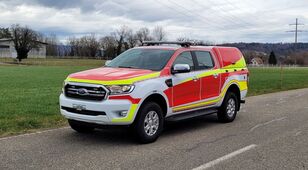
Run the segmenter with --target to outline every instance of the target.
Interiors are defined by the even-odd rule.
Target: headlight
[[[112,86],[107,86],[107,87],[109,90],[111,95],[119,94],[123,94],[132,92],[134,88],[134,85],[110,85]]]
[[[63,83],[62,90],[61,92],[64,93],[64,89],[67,83],[66,79]]]

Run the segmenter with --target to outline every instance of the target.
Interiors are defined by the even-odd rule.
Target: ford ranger
[[[188,42],[145,42],[142,46],[133,48],[126,51],[121,54],[101,68],[94,69],[71,74],[67,78],[64,82],[63,92],[60,96],[60,106],[61,114],[67,118],[72,129],[83,133],[92,131],[96,128],[107,125],[114,125],[118,126],[125,125],[131,127],[134,131],[141,143],[149,143],[155,141],[162,132],[164,126],[164,122],[168,120],[180,120],[194,117],[202,115],[217,113],[218,120],[222,122],[232,122],[235,118],[240,108],[241,103],[244,103],[248,88],[249,73],[242,53],[236,48],[231,47],[211,46],[195,46]],[[167,44],[177,44],[172,46]]]

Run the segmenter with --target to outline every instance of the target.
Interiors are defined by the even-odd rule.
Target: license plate
[[[73,108],[79,111],[86,110],[86,106],[84,105],[77,104],[73,104]]]

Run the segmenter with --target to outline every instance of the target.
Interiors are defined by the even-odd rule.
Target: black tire
[[[144,144],[147,143],[151,143],[157,140],[157,139],[160,135],[163,129],[164,121],[163,112],[161,108],[157,103],[153,102],[148,102],[143,105],[142,105],[140,109],[133,125],[134,132],[139,142]],[[150,112],[153,114],[157,113],[156,114],[158,117],[158,127],[156,130],[156,132],[151,135],[147,134],[148,132],[149,134],[149,129],[146,133],[146,131],[145,127],[147,123],[145,123],[146,116],[149,116]],[[151,128],[154,129],[156,128]]]
[[[231,92],[227,92],[226,94],[223,102],[217,113],[218,119],[220,122],[227,123],[231,122],[236,118],[236,114],[237,114],[239,104],[238,97],[235,93]],[[228,105],[233,102],[231,100],[235,101],[234,102],[234,109],[233,107],[229,107],[228,109]],[[231,113],[229,108],[233,108],[230,110],[233,110]],[[229,113],[228,111],[229,109]]]
[[[85,123],[73,120],[68,120],[68,122],[71,128],[80,133],[89,133],[93,132],[95,128],[92,126],[88,125]]]

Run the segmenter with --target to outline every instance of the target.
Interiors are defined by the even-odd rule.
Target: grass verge
[[[263,94],[281,91],[303,88],[308,88],[308,67],[303,67],[305,68],[283,68],[281,71],[281,68],[250,68],[249,70],[250,72],[249,91],[248,95],[250,96]]]
[[[32,132],[38,129],[53,128],[60,127],[66,125],[66,120],[60,115],[58,97],[61,91],[63,81],[68,74],[79,71],[97,67],[102,65],[100,60],[95,60],[95,62],[86,60],[78,60],[74,61],[68,60],[44,60],[44,66],[21,66],[17,65],[11,66],[0,66],[0,89],[1,93],[0,98],[0,136],[5,136],[29,132]],[[251,68],[250,71],[249,96],[286,90],[308,87],[308,68],[284,68],[282,73],[282,83],[280,68]],[[55,65],[62,65],[60,66],[53,66]]]
[[[51,128],[63,126],[66,122],[59,113],[59,104],[58,99],[61,89],[64,80],[68,74],[74,72],[91,68],[92,67],[80,67],[72,66],[68,67],[50,66],[49,67],[43,66],[0,66],[0,89],[1,93],[0,100],[0,136],[5,136],[33,131],[34,129]]]

